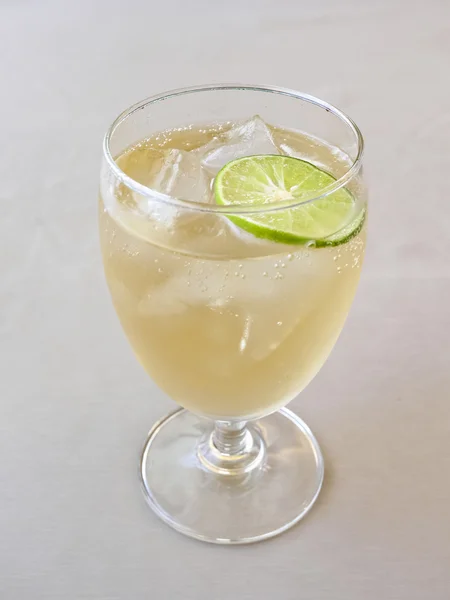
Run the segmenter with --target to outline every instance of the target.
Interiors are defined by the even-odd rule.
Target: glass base
[[[283,408],[277,412],[249,423],[248,429],[254,442],[247,463],[240,469],[225,469],[210,461],[210,455],[217,452],[210,442],[214,426],[213,422],[182,409],[178,410],[157,423],[150,432],[144,447],[141,459],[141,476],[146,498],[154,512],[169,525],[184,534],[203,541],[225,544],[240,544],[260,541],[279,534],[296,524],[312,507],[320,491],[324,473],[323,458],[317,442],[307,425],[290,410]]]

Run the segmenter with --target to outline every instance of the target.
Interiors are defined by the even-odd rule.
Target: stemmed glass
[[[279,534],[299,521],[309,510],[319,494],[325,469],[318,443],[306,423],[285,407],[309,382],[325,362],[343,326],[357,286],[365,244],[366,196],[362,175],[363,138],[355,123],[334,106],[308,95],[278,87],[243,85],[205,85],[168,92],[149,98],[123,112],[110,127],[104,141],[99,212],[101,245],[107,282],[121,324],[141,364],[163,390],[182,407],[153,425],[141,455],[141,475],[145,496],[157,515],[178,531],[201,540],[218,543],[242,543],[258,541]],[[199,201],[194,180],[191,194],[169,194],[146,184],[139,161],[155,163],[155,152],[148,149],[133,153],[145,139],[170,139],[166,147],[175,148],[180,133],[194,131],[197,143],[184,145],[183,160],[189,161],[208,139],[200,140],[213,125],[220,135],[257,114],[258,123],[270,123],[278,141],[278,152],[290,154],[291,140],[297,140],[297,156],[333,175],[333,184],[303,200],[283,199],[278,203],[255,206],[242,203],[229,206]],[[321,244],[261,239],[239,229],[237,223],[279,211],[300,210],[305,204],[318,203],[343,188],[355,198],[355,215],[360,215],[357,229]],[[190,179],[204,176],[195,170],[197,163],[186,163]]]

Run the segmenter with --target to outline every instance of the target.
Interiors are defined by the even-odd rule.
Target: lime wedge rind
[[[217,204],[229,206],[246,204],[252,206],[270,205],[291,200],[301,202],[297,206],[277,211],[260,212],[246,216],[228,215],[229,219],[242,229],[257,237],[287,244],[304,244],[314,242],[316,246],[335,246],[346,242],[360,231],[365,221],[365,209],[360,210],[355,218],[356,200],[349,190],[341,188],[323,196],[336,181],[334,177],[309,162],[297,158],[280,155],[257,155],[237,159],[227,163],[217,175],[214,184],[215,197]],[[319,195],[316,200],[307,201]]]
[[[366,218],[366,208],[363,208],[355,219],[341,229],[341,230],[325,239],[316,241],[317,247],[328,246],[335,246],[340,245],[349,241],[360,233],[364,225]]]

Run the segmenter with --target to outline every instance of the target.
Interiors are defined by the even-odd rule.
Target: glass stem
[[[262,438],[256,429],[248,425],[246,421],[214,421],[214,428],[201,442],[198,449],[198,458],[208,470],[221,475],[243,475],[260,468],[264,462],[265,456],[265,447]]]
[[[216,421],[214,427],[211,440],[218,452],[229,457],[241,455],[249,450],[253,443],[252,436],[245,421],[234,422],[226,421]]]

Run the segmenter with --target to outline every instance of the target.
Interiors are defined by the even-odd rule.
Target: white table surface
[[[0,0],[1,161],[0,278],[0,599],[5,600],[211,600],[448,600],[450,593],[450,203],[450,5],[448,1],[282,0],[176,0],[157,2],[153,0]],[[160,90],[212,81],[239,81],[277,84],[306,91],[335,103],[354,117],[367,137],[366,170],[371,189],[370,240],[364,274],[348,323],[327,365],[292,407],[311,425],[323,448],[327,470],[324,488],[316,507],[301,524],[273,541],[246,547],[216,547],[192,541],[170,530],[147,509],[138,484],[137,459],[146,431],[173,406],[140,369],[124,337],[110,303],[102,273],[97,237],[96,202],[102,136],[113,117],[126,106]]]

